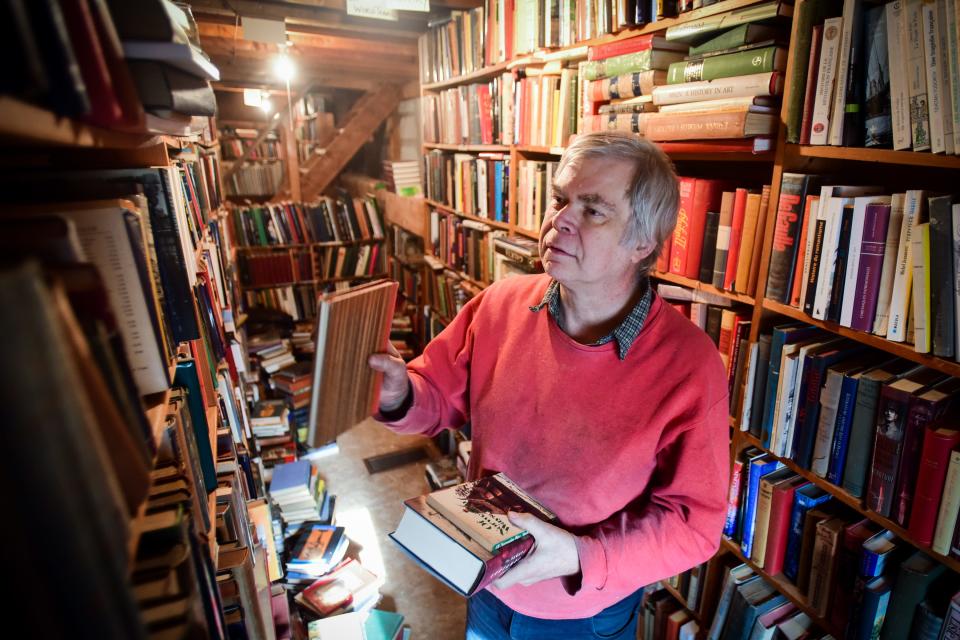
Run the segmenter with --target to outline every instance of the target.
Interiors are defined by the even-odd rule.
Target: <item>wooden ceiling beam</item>
[[[417,65],[414,61],[392,60],[376,58],[365,58],[350,54],[341,54],[327,53],[321,56],[302,56],[294,57],[293,62],[296,68],[295,80],[309,81],[312,76],[328,74],[333,71],[340,73],[349,73],[372,76],[385,80],[393,78],[400,82],[416,78],[418,73]],[[272,75],[273,71],[270,56],[259,55],[249,52],[239,52],[232,54],[210,50],[208,52],[214,64],[219,67],[231,65],[238,62]]]
[[[228,16],[233,20],[237,15],[285,21],[288,28],[294,28],[300,25],[331,28],[363,34],[372,34],[410,38],[414,40],[426,30],[427,14],[418,14],[410,12],[402,12],[400,20],[392,22],[345,15],[344,11],[316,5],[307,6],[255,0],[190,0],[194,16],[199,20],[209,15]]]
[[[412,42],[383,42],[377,39],[365,39],[342,34],[334,35],[319,35],[310,33],[288,32],[288,39],[292,44],[294,50],[302,49],[309,52],[334,50],[366,55],[372,54],[381,55],[416,57],[418,53],[416,44]],[[248,44],[264,44],[243,39],[242,29],[232,24],[219,24],[208,22],[198,22],[198,29],[202,44],[210,40],[225,40],[237,46],[244,46]]]
[[[308,79],[310,84],[319,90],[328,89],[344,89],[364,91],[370,90],[385,79],[381,77],[347,72],[332,72],[328,69],[325,73],[315,73],[310,75]],[[252,84],[260,86],[276,87],[283,86],[270,71],[262,65],[254,65],[234,63],[230,64],[218,65],[221,72],[221,82],[229,84]]]

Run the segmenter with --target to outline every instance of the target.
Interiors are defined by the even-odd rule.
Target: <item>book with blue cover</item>
[[[783,348],[785,344],[791,344],[820,335],[822,331],[815,327],[803,324],[790,324],[775,327],[772,335],[766,387],[766,396],[764,400],[763,415],[761,430],[761,441],[764,448],[769,448],[777,397],[778,386]]]
[[[796,490],[791,518],[783,570],[784,575],[796,583],[799,572],[800,553],[803,536],[803,529],[805,516],[808,511],[830,500],[832,496],[816,485],[810,484]]]
[[[309,491],[309,486],[311,475],[311,463],[307,460],[298,460],[294,462],[278,465],[273,468],[273,473],[269,489],[271,496],[275,497],[298,492],[302,490]]]
[[[744,515],[742,531],[741,548],[745,556],[749,558],[752,553],[753,542],[755,527],[755,518],[761,478],[783,466],[774,456],[768,454],[751,461],[748,472],[748,480],[743,509]]]

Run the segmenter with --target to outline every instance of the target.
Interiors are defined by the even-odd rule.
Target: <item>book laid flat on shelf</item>
[[[330,617],[353,611],[364,611],[374,604],[378,597],[381,580],[357,561],[352,558],[347,558],[334,569],[295,596],[296,601],[322,617]]]
[[[511,524],[506,515],[510,510],[530,513],[547,522],[556,523],[556,516],[501,473],[436,492],[406,500],[404,514],[395,531],[389,535],[417,564],[462,595],[469,597],[503,575],[530,552],[535,542],[530,533]]]
[[[383,350],[389,335],[398,284],[392,281],[380,280],[360,286],[323,295],[318,299],[317,318],[317,334],[309,429],[307,441],[314,448],[334,439],[340,434],[377,410],[382,375],[369,367],[367,361],[370,355]]]

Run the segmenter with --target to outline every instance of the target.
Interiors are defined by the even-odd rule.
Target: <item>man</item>
[[[467,640],[498,640],[508,638],[633,638],[642,586],[676,574],[708,559],[717,550],[723,525],[729,460],[726,376],[719,355],[709,338],[652,292],[647,276],[665,239],[673,232],[678,206],[677,180],[669,160],[653,145],[625,134],[602,133],[579,136],[564,153],[554,178],[553,196],[540,233],[540,251],[546,274],[507,278],[478,294],[409,367],[395,356],[374,355],[369,364],[384,373],[379,419],[397,432],[433,434],[471,422],[473,445],[468,472],[470,480],[501,471],[559,516],[561,528],[522,514],[511,514],[511,520],[535,536],[536,550],[494,584],[469,600]]]

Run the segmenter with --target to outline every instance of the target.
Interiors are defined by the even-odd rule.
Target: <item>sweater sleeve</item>
[[[411,386],[412,398],[405,413],[397,419],[390,420],[394,415],[375,414],[374,418],[382,422],[393,431],[405,434],[423,434],[431,437],[448,428],[459,429],[469,420],[469,401],[468,397],[470,362],[474,339],[474,318],[484,296],[482,291],[467,303],[442,332],[427,344],[422,355],[410,362],[407,367]]]
[[[656,467],[649,491],[642,498],[576,538],[581,568],[581,589],[634,589],[679,573],[708,559],[718,550],[726,512],[726,483],[718,480],[727,477],[729,469],[728,403],[725,396],[706,411],[704,419],[683,431],[657,453]]]

